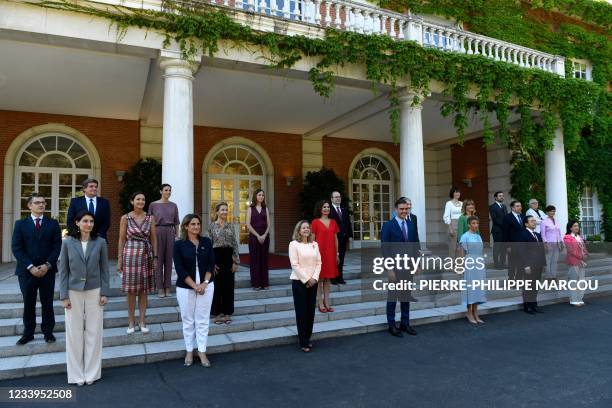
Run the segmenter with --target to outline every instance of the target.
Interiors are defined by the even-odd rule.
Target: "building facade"
[[[404,83],[400,95],[400,143],[390,140],[388,86],[379,85],[374,93],[360,66],[338,68],[335,93],[327,100],[314,93],[307,74],[313,63],[307,58],[288,70],[271,70],[266,64],[261,50],[243,50],[224,43],[214,58],[197,54],[193,62],[182,59],[176,44],[165,44],[163,35],[134,28],[119,34],[105,19],[63,10],[46,9],[23,2],[0,2],[0,126],[0,171],[4,183],[0,185],[2,262],[11,261],[10,239],[13,222],[27,213],[26,198],[34,190],[48,197],[48,213],[64,225],[69,198],[79,193],[81,180],[93,176],[100,180],[100,194],[111,201],[113,219],[109,233],[111,250],[115,254],[120,215],[119,200],[122,174],[140,158],[153,157],[162,161],[163,182],[170,183],[181,215],[194,211],[209,220],[213,206],[222,199],[230,204],[230,217],[240,234],[241,250],[246,251],[245,212],[254,189],[264,188],[272,218],[271,251],[286,252],[292,229],[301,214],[299,199],[304,173],[326,167],[334,170],[345,182],[353,211],[355,247],[376,245],[382,222],[390,218],[394,201],[400,194],[411,198],[422,236],[432,243],[447,241],[442,215],[451,185],[461,189],[463,198],[475,199],[484,237],[488,237],[488,207],[496,190],[510,195],[510,152],[503,144],[484,146],[480,122],[469,122],[465,144],[458,146],[452,119],[440,115],[444,84],[430,84],[430,95],[413,105],[414,90]],[[234,19],[262,31],[278,30],[281,21],[287,35],[300,34],[320,39],[326,25],[364,33],[388,35],[399,40],[414,40],[423,46],[483,56],[564,76],[566,59],[466,32],[452,22],[432,17],[401,15],[361,2],[324,1],[277,4],[219,1],[215,5],[232,9]],[[562,129],[557,130],[553,151],[546,152],[547,200],[557,206],[560,222],[567,220],[567,193]],[[138,8],[161,9],[161,2],[153,0],[131,5]],[[130,5],[116,0],[103,0],[98,5]]]

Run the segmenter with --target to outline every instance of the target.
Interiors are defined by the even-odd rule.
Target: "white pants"
[[[181,315],[183,326],[183,334],[187,352],[192,352],[196,345],[199,352],[205,352],[207,347],[207,340],[209,328],[210,315],[215,283],[211,281],[203,295],[198,295],[193,289],[189,289],[178,287],[176,289],[176,293]]]
[[[585,280],[585,268],[580,265],[575,266],[569,266],[568,275],[569,280]],[[583,301],[584,291],[578,289],[570,291],[570,303],[579,303]]]
[[[557,278],[557,267],[559,255],[559,248],[557,243],[553,243],[551,244],[546,244],[548,249],[546,253],[547,270],[546,277],[549,278]]]
[[[103,341],[103,307],[99,305],[100,297],[100,288],[84,291],[69,290],[69,297],[71,304],[71,309],[65,309],[66,353],[68,384],[91,382],[101,378],[102,349]]]

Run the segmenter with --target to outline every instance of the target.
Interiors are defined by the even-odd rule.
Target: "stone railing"
[[[436,24],[418,16],[397,13],[367,4],[346,0],[186,0],[185,4],[194,5],[205,3],[228,8],[317,26],[322,28],[329,27],[358,33],[387,35],[398,40],[412,40],[424,46],[450,52],[457,52],[472,55],[480,55],[497,61],[501,61],[527,68],[539,69],[565,76],[564,58],[473,33],[457,28]]]

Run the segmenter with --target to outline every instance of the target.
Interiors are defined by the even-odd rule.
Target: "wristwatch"
[[[209,284],[209,280],[205,280],[204,283]]]

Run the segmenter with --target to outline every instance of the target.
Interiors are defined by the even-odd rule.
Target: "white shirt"
[[[42,227],[43,216],[37,217],[32,214],[31,213],[31,217],[35,225],[36,225],[36,219],[40,219],[40,224]]]
[[[446,202],[443,218],[443,221],[447,224],[451,224],[451,220],[456,220],[461,216],[462,202],[460,201],[457,203],[460,205],[455,205],[452,200]]]
[[[534,217],[536,221],[536,225],[535,232],[541,233],[540,232],[540,225],[543,219],[547,218],[546,214],[540,210],[538,209],[537,211],[531,208],[529,208],[526,213],[526,216],[532,216]]]
[[[81,241],[83,253],[85,256],[86,252],[88,241]]]
[[[97,207],[97,196],[92,197],[92,198],[85,196],[84,196],[86,200],[86,207],[89,211],[89,208],[90,200],[93,200],[94,214],[95,214]]]
[[[539,242],[540,242],[540,238],[539,240],[535,234],[536,231],[534,230],[532,230],[528,228],[525,229],[530,232],[535,239]]]

